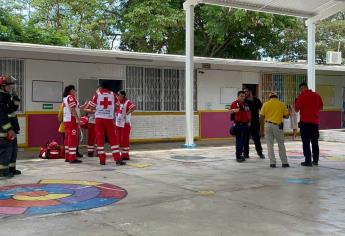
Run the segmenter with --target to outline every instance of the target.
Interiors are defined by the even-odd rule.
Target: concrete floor
[[[320,142],[321,158],[319,167],[301,167],[299,163],[303,160],[301,143],[297,141],[290,141],[286,143],[291,168],[281,169],[279,160],[277,169],[269,169],[269,159],[259,160],[251,148],[251,158],[244,163],[235,163],[234,146],[201,145],[196,149],[191,150],[181,149],[175,144],[176,149],[153,150],[155,147],[133,151],[131,164],[144,164],[118,167],[109,159],[107,166],[99,166],[97,158],[83,158],[83,165],[71,165],[59,160],[22,159],[18,161],[18,166],[24,174],[13,178],[0,180],[0,186],[35,183],[49,179],[98,181],[113,184],[126,189],[128,193],[127,197],[114,204],[89,210],[37,216],[18,215],[14,216],[0,215],[0,234],[13,236],[46,235],[52,236],[59,235],[100,235],[139,236],[143,235],[156,236],[175,236],[194,235],[198,236],[261,235],[345,235],[345,144]],[[177,157],[205,157],[200,160],[173,160]]]

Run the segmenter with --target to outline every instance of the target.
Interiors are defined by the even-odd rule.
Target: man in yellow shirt
[[[265,129],[265,138],[267,146],[268,151],[268,155],[270,159],[270,167],[275,169],[276,165],[276,159],[274,153],[274,139],[276,139],[278,144],[279,151],[279,155],[282,163],[282,167],[285,168],[289,167],[288,161],[287,159],[285,146],[284,142],[283,119],[285,118],[289,118],[289,113],[285,104],[278,100],[277,92],[271,92],[269,95],[269,101],[265,102],[262,107],[260,113],[260,134],[263,135],[263,126]]]

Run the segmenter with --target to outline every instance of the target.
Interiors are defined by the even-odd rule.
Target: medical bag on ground
[[[46,145],[45,145],[40,148],[39,157],[43,159],[57,159],[62,158],[61,154],[61,150],[60,146],[57,141],[53,140],[46,142]]]

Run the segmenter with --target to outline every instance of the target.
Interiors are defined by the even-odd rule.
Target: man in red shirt
[[[234,117],[233,119],[235,124],[236,136],[236,161],[241,162],[245,161],[245,158],[243,157],[244,147],[245,144],[249,134],[249,126],[251,119],[251,113],[249,107],[245,102],[245,97],[246,99],[245,92],[240,90],[237,94],[237,100],[234,101],[230,106],[230,114]]]
[[[299,124],[303,146],[303,151],[305,158],[305,162],[300,163],[303,166],[309,166],[318,165],[319,157],[319,146],[318,142],[319,136],[319,127],[320,119],[319,117],[320,111],[323,107],[323,102],[321,96],[317,93],[309,89],[307,83],[304,82],[299,85],[300,90],[300,94],[297,98],[295,105],[296,112],[300,111],[300,120]],[[311,159],[311,155],[310,142],[312,145],[313,162]]]

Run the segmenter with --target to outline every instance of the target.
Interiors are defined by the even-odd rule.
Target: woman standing
[[[63,120],[65,128],[65,161],[68,162],[68,161],[72,164],[83,162],[77,159],[76,152],[77,152],[78,140],[79,129],[80,117],[79,104],[75,97],[76,91],[74,85],[70,85],[65,87],[63,95],[63,103],[64,109],[63,116]]]

